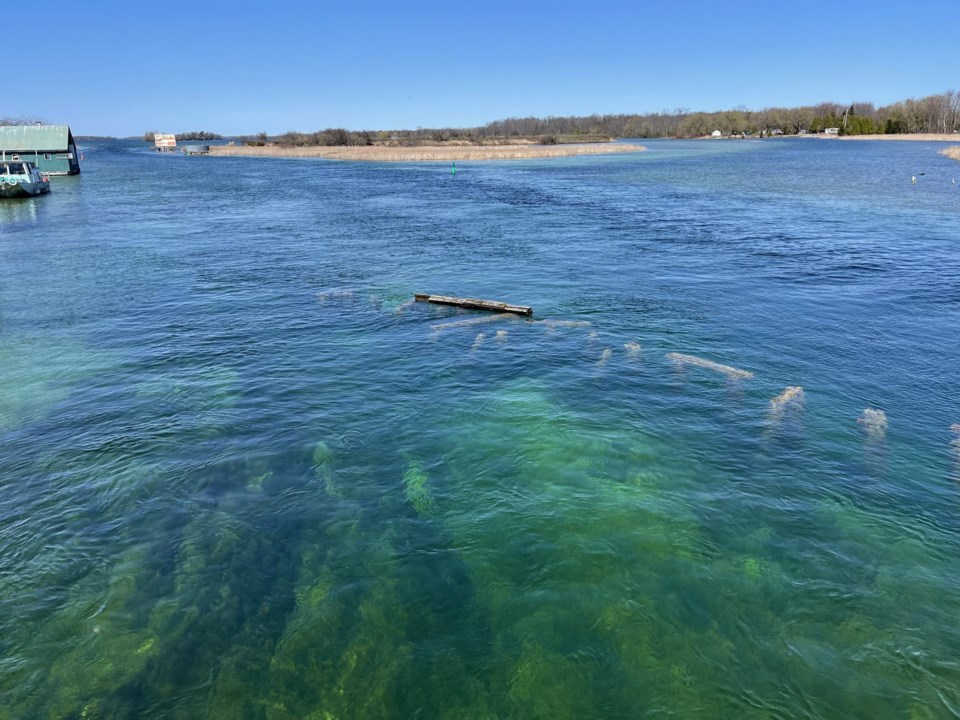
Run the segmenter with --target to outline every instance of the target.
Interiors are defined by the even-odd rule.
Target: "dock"
[[[414,297],[416,301],[455,306],[470,309],[491,311],[501,313],[509,313],[527,316],[533,316],[533,307],[508,304],[504,302],[471,298],[461,298],[448,296],[424,294],[415,294]]]

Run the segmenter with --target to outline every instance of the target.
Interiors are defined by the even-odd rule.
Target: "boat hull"
[[[0,184],[0,198],[22,198],[31,197],[48,193],[50,186],[49,182],[42,182],[36,183],[26,182],[10,183],[4,182]]]

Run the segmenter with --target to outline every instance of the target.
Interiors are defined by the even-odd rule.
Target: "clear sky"
[[[506,2],[501,0],[292,2],[288,0],[212,2],[143,2],[99,0],[25,2],[0,0],[0,18],[8,36],[0,116],[36,115],[50,122],[69,123],[77,134],[137,135],[149,130],[172,132],[203,130],[232,134],[344,127],[355,130],[478,125],[510,116],[650,112],[668,109],[712,110],[866,100],[881,104],[960,88],[960,38],[956,31],[957,0],[794,2],[642,2],[638,1]],[[36,58],[26,55],[10,40],[35,36]]]

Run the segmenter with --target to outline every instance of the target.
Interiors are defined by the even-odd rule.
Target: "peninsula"
[[[447,127],[407,129],[355,130],[334,127],[310,132],[290,131],[280,134],[236,135],[227,146],[210,146],[210,155],[255,157],[310,158],[379,162],[454,162],[458,160],[492,160],[563,157],[644,151],[643,145],[612,141],[616,139],[665,138],[799,138],[903,140],[953,142],[960,140],[960,91],[950,91],[917,99],[909,99],[879,107],[867,101],[842,104],[829,102],[799,107],[770,107],[755,111],[739,108],[723,111],[697,112],[681,109],[656,113],[575,116],[511,117],[468,128]],[[221,137],[214,133],[195,131],[178,135],[177,140],[203,140]],[[155,143],[156,134],[149,130],[142,139]]]
[[[941,151],[941,154],[958,161],[960,161],[960,145],[956,145],[945,149]]]
[[[357,145],[329,146],[286,146],[269,144],[261,146],[212,146],[209,155],[223,156],[297,158],[321,158],[325,159],[376,162],[404,162],[492,160],[535,158],[548,158],[638,152],[645,150],[642,145],[610,142],[602,143],[542,144],[513,142],[509,144],[444,144],[405,146]]]

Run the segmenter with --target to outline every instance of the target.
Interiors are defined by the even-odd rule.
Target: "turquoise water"
[[[648,153],[615,157],[459,164],[455,178],[446,166],[154,156],[133,142],[89,146],[82,176],[56,179],[51,196],[0,206],[0,718],[906,718],[917,720],[960,716],[960,436],[949,428],[960,421],[960,188],[960,166],[925,143],[782,142],[650,142]],[[415,291],[489,297],[535,306],[535,318],[437,327],[486,315],[407,302]],[[676,351],[754,373],[744,379],[665,356]],[[771,405],[788,386],[803,386],[803,396]]]

